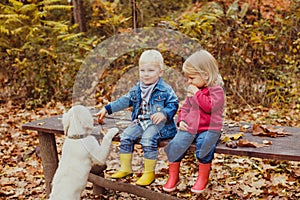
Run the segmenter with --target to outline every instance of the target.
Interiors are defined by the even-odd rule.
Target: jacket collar
[[[166,84],[162,78],[159,78],[159,79],[156,85],[153,90],[154,91],[155,90],[166,91],[165,84]],[[138,90],[141,91],[140,88],[140,82],[138,82],[137,87]]]

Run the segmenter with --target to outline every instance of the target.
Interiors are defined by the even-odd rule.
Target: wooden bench
[[[255,157],[269,159],[281,160],[300,161],[300,128],[290,127],[284,127],[291,135],[283,137],[271,138],[265,138],[254,136],[250,133],[245,132],[243,138],[256,142],[261,143],[264,138],[272,142],[272,145],[259,148],[248,147],[228,148],[225,144],[219,143],[216,149],[216,153],[243,156]],[[61,121],[61,115],[46,118],[39,120],[27,123],[22,126],[23,129],[37,131],[40,145],[40,151],[46,185],[46,190],[47,194],[50,194],[52,179],[58,166],[58,155],[55,137],[55,135],[63,135],[63,129]],[[160,199],[179,199],[163,192],[161,193],[155,192],[142,187],[124,183],[112,181],[105,179],[103,172],[106,168],[106,166],[99,166],[92,169],[88,180],[93,183],[93,192],[97,194],[102,193],[104,188],[106,188],[126,192],[130,192],[138,196],[153,200]],[[108,116],[104,121],[104,125],[99,125],[95,124],[93,132],[95,135],[99,135],[101,129],[105,129],[113,127],[118,127],[120,122],[129,122],[128,118],[119,116],[111,117]],[[241,128],[238,124],[234,125],[224,125],[224,132],[228,134],[239,133]],[[164,140],[159,143],[160,148],[167,145],[169,140]],[[195,149],[195,145],[191,145],[191,149]],[[118,136],[113,140],[119,141]],[[246,125],[252,126],[250,123]]]

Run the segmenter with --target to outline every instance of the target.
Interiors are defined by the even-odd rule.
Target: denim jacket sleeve
[[[178,109],[178,99],[174,91],[170,88],[168,88],[167,94],[170,94],[168,95],[167,96],[166,105],[164,109],[163,108],[162,112],[167,118],[167,120],[173,119],[173,118],[176,113]]]
[[[128,93],[122,96],[116,100],[106,105],[105,108],[106,109],[108,114],[111,114],[115,112],[120,111],[124,109],[132,106],[131,95],[131,91],[128,92]]]

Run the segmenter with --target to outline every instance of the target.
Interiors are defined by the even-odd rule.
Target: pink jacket
[[[188,124],[188,132],[194,134],[209,130],[213,130],[219,132],[222,128],[223,120],[222,116],[225,102],[225,97],[223,88],[220,86],[215,86],[211,87],[205,87],[201,89],[196,93],[195,93],[193,97],[186,97],[185,101],[179,111],[178,122],[183,121]]]

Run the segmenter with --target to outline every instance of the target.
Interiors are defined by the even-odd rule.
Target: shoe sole
[[[128,174],[122,177],[114,177],[110,176],[110,178],[115,179],[120,179],[131,176],[134,174],[132,173],[130,174]]]
[[[143,187],[151,185],[155,180],[154,180],[149,184],[138,184],[136,183],[137,186],[143,186]]]
[[[176,190],[177,188],[176,187],[168,189],[169,188],[164,188],[163,186],[163,190],[167,192],[172,192]]]
[[[205,191],[205,187],[203,190],[196,190],[192,188],[191,191],[194,193],[200,194],[204,192]]]
[[[163,187],[163,190],[167,192],[172,192],[176,190],[178,185],[180,184],[180,182],[179,180],[173,188],[167,188]]]

